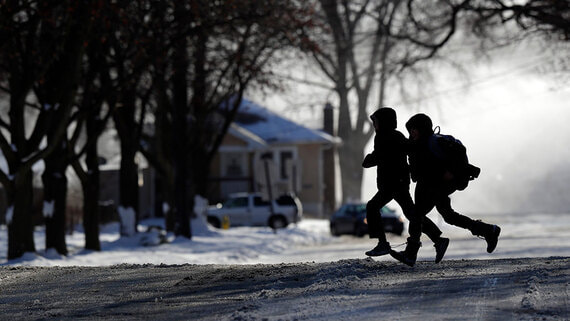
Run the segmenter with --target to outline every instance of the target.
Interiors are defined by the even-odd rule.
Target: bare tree
[[[9,165],[9,173],[0,172],[0,180],[7,191],[9,204],[8,219],[8,259],[17,258],[27,251],[35,251],[31,213],[32,195],[32,166],[40,160],[50,156],[61,144],[65,137],[75,94],[78,67],[82,55],[83,43],[89,24],[85,22],[88,12],[89,2],[47,1],[6,1],[0,8],[0,59],[0,73],[6,76],[1,89],[10,95],[8,119],[1,122],[3,130],[0,136],[0,147]],[[64,191],[58,190],[54,206],[57,212],[51,219],[49,240],[46,245],[55,248],[61,253],[66,253],[63,222],[65,210],[65,200],[59,197]],[[37,115],[36,123],[30,128],[26,128],[27,121],[25,115],[29,109],[35,110]],[[48,139],[47,146],[40,148],[42,139],[47,135]],[[53,91],[49,95],[42,89],[50,86]],[[51,164],[58,162],[53,157],[46,161]],[[57,170],[61,170],[60,165],[53,165]],[[35,90],[36,98],[32,95]]]
[[[148,54],[147,46],[154,40],[155,32],[150,26],[154,23],[153,8],[159,2],[146,0],[126,1],[107,3],[104,9],[104,23],[109,25],[105,31],[105,56],[108,66],[105,77],[111,87],[107,92],[113,112],[112,117],[120,140],[121,154],[121,161],[119,173],[119,215],[121,222],[121,235],[129,235],[136,231],[136,225],[140,216],[139,201],[138,168],[136,157],[139,148],[143,122],[145,117],[147,100],[150,92],[151,81],[148,76],[148,69],[152,58]]]
[[[343,140],[343,144],[339,149],[339,159],[341,167],[343,198],[360,198],[361,194],[362,171],[361,164],[364,148],[375,130],[369,125],[368,115],[372,109],[385,105],[388,84],[395,81],[403,72],[410,71],[421,61],[434,58],[441,47],[449,40],[456,30],[456,18],[463,3],[454,5],[447,1],[435,1],[368,0],[362,1],[330,0],[319,0],[322,11],[320,32],[313,37],[320,44],[319,49],[310,54],[328,80],[332,83],[338,99],[338,134]],[[378,97],[371,97],[374,92]]]
[[[94,23],[86,52],[83,67],[83,76],[81,80],[78,107],[75,117],[76,125],[72,136],[67,142],[67,148],[68,156],[71,160],[71,164],[80,182],[83,193],[83,225],[85,236],[85,249],[99,251],[101,248],[99,238],[99,223],[100,177],[98,145],[98,140],[106,127],[116,104],[116,91],[111,76],[112,72],[107,58],[111,48],[106,40],[109,27],[102,23],[105,19],[103,13],[107,8],[99,8],[102,12]],[[82,146],[79,142],[83,132],[85,137]]]
[[[528,34],[539,33],[548,37],[554,37],[560,40],[566,41],[570,40],[570,3],[566,0],[538,0],[516,1],[492,0],[472,0],[463,8],[466,12],[471,14],[473,28],[476,33],[483,36],[489,36],[489,31],[500,25],[510,22],[514,22],[523,30]]]
[[[156,97],[155,129],[153,135],[147,138],[150,142],[144,153],[163,175],[164,186],[168,191],[171,213],[176,219],[172,225],[176,234],[191,238],[188,210],[192,208],[194,194],[205,194],[210,164],[237,111],[246,88],[255,83],[268,83],[272,77],[270,67],[277,52],[287,46],[298,45],[303,37],[300,32],[310,19],[307,9],[302,3],[294,1],[229,1],[193,1],[178,4],[170,8],[164,8],[165,13],[173,9],[174,19],[161,48],[165,48],[154,65]]]

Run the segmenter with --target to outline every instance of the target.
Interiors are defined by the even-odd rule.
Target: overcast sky
[[[435,73],[434,86],[420,97],[407,103],[391,100],[388,105],[396,107],[398,114],[398,128],[407,136],[404,125],[407,119],[416,112],[424,112],[431,116],[435,125],[440,125],[442,133],[451,134],[462,140],[467,147],[470,160],[482,168],[482,175],[465,191],[454,194],[453,200],[458,209],[471,212],[489,212],[493,213],[542,210],[552,212],[570,212],[570,198],[568,192],[570,177],[570,91],[570,82],[567,71],[552,72],[552,66],[567,56],[555,55],[535,43],[492,51],[492,59],[475,59],[469,51],[461,52],[453,58],[465,67],[469,75],[469,80],[445,67],[438,67]],[[322,105],[328,99],[335,99],[334,95],[318,87],[292,85],[286,92],[254,98],[272,109],[282,110],[286,116],[301,122],[310,127],[320,127],[322,120]],[[366,170],[363,186],[363,199],[369,199],[375,191],[375,170]],[[299,72],[307,79],[312,79],[310,70],[305,69]]]

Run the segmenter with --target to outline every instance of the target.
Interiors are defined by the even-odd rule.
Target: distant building
[[[336,147],[340,143],[340,139],[322,131],[310,129],[280,116],[266,108],[244,99],[240,106],[234,122],[231,126],[211,166],[210,177],[211,181],[208,199],[213,200],[223,200],[229,193],[240,192],[268,192],[268,182],[270,182],[273,195],[288,193],[294,193],[300,198],[305,214],[321,217],[329,214],[338,205],[334,193],[325,193],[326,187],[335,188],[334,170],[325,175],[325,163],[334,164],[334,160]],[[325,156],[332,157],[332,160],[325,161]],[[265,174],[269,172],[269,181]]]

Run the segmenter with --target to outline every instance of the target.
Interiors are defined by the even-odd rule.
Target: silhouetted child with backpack
[[[381,208],[394,199],[401,207],[404,214],[411,221],[415,215],[414,205],[409,191],[410,175],[407,157],[409,145],[407,140],[402,133],[396,130],[397,124],[396,112],[392,108],[384,107],[379,109],[370,116],[375,129],[374,150],[365,157],[362,165],[364,168],[377,167],[377,184],[378,192],[371,198],[366,207],[368,228],[370,238],[378,239],[377,246],[364,254],[371,256],[380,256],[390,253],[390,245],[386,238],[381,215]],[[434,243],[436,251],[436,263],[442,260],[449,243],[449,239],[441,237],[441,231],[430,219],[424,216],[423,231]]]
[[[410,136],[411,149],[409,156],[411,175],[412,181],[417,182],[415,190],[415,202],[416,216],[410,220],[408,242],[405,250],[401,252],[392,251],[390,254],[399,261],[411,266],[415,264],[418,252],[421,245],[420,240],[421,232],[425,228],[423,218],[435,207],[442,216],[446,223],[470,230],[473,235],[484,237],[487,243],[487,253],[495,251],[501,229],[497,226],[474,220],[468,217],[455,212],[451,206],[449,195],[456,191],[465,189],[468,182],[479,175],[480,169],[470,164],[467,158],[465,147],[457,140],[451,136],[434,133],[432,121],[426,114],[416,114],[405,124]]]

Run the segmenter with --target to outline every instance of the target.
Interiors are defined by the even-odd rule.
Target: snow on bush
[[[121,235],[128,236],[133,236],[136,232],[135,227],[136,213],[132,207],[128,207],[118,206],[118,213],[120,218],[121,224]]]

